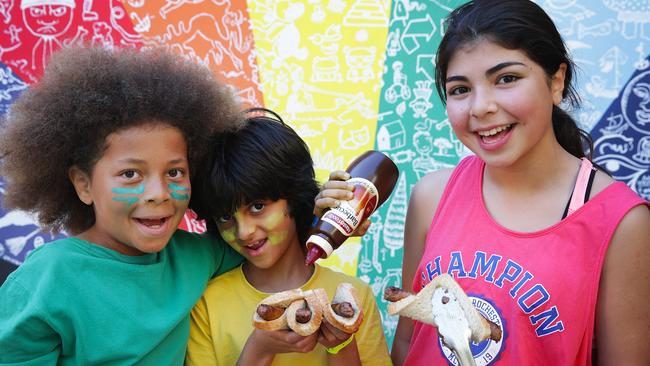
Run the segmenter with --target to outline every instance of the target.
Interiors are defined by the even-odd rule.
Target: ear
[[[93,201],[92,195],[90,190],[91,186],[91,180],[88,174],[76,166],[72,166],[68,172],[69,178],[72,183],[79,198],[83,202],[87,205],[91,205]]]
[[[552,77],[551,80],[551,89],[553,101],[554,105],[558,105],[562,102],[563,96],[565,77],[567,66],[565,63],[561,63],[558,68],[558,69]]]

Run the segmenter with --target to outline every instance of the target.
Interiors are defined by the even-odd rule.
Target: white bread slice
[[[441,287],[450,291],[453,296],[457,299],[467,321],[471,332],[471,339],[477,343],[489,338],[492,332],[490,324],[474,307],[471,301],[455,280],[448,274],[443,274],[436,277],[419,292],[415,295],[410,295],[403,299],[388,305],[388,311],[391,316],[397,314],[436,326],[433,316],[432,307],[432,301],[433,295],[436,289]],[[500,340],[500,331],[498,336]]]
[[[319,330],[323,316],[321,301],[318,296],[313,290],[303,291],[304,299],[300,299],[293,302],[288,306],[285,312],[287,322],[290,329],[303,336],[310,335]],[[305,302],[312,314],[310,320],[306,323],[300,323],[296,321],[296,311],[305,306]]]
[[[358,297],[356,289],[349,283],[340,283],[337,287],[336,292],[331,302],[327,300],[327,294],[323,302],[323,312],[327,321],[335,327],[349,334],[355,333],[359,328],[363,320],[363,312],[360,301]],[[351,318],[346,318],[335,313],[331,306],[332,303],[337,304],[335,303],[349,302],[354,310],[354,316]]]
[[[302,290],[298,289],[293,289],[273,294],[262,300],[258,305],[265,304],[286,309],[291,303],[304,298],[304,294]],[[287,314],[286,310],[279,318],[268,321],[261,318],[257,312],[257,306],[254,312],[252,321],[255,328],[266,330],[273,330],[288,329]]]

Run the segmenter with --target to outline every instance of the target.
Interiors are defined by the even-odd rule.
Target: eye
[[[506,84],[514,82],[520,79],[518,76],[512,75],[504,75],[498,79],[498,84]]]
[[[451,96],[464,94],[469,92],[469,88],[464,86],[456,86],[458,87],[453,87],[449,89],[448,89],[447,93],[448,97],[450,94]]]
[[[261,202],[255,202],[249,206],[250,211],[253,213],[258,213],[262,211],[265,207],[265,204]]]
[[[232,220],[232,216],[230,215],[223,215],[220,217],[215,217],[214,220],[217,225],[227,223]]]
[[[178,168],[174,168],[174,169],[169,170],[168,174],[170,178],[180,178],[184,177],[185,173],[183,169]]]
[[[124,178],[129,181],[135,180],[139,178],[140,178],[140,174],[135,170],[129,169],[131,170],[126,170],[120,173],[120,176]]]

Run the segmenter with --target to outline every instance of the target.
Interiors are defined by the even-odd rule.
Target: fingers
[[[350,175],[346,171],[340,170],[337,170],[330,172],[329,179],[330,181],[335,180],[346,180],[350,179]]]
[[[349,338],[351,334],[349,334],[335,327],[329,323],[328,322],[324,322],[321,327],[321,329],[323,329],[330,334],[333,339],[337,342],[337,344]]]
[[[294,343],[295,349],[296,347],[296,352],[307,353],[312,351],[315,347],[318,342],[319,333],[316,332],[308,336],[303,337],[294,332],[294,334],[298,335],[301,339]]]
[[[351,336],[351,334],[346,333],[333,326],[329,323],[325,321],[320,326],[318,342],[324,346],[329,348],[334,347],[340,344]]]
[[[352,191],[354,188],[354,184],[346,182],[347,181],[335,181],[331,180],[326,182],[322,184],[321,192],[324,191],[330,190],[335,192],[340,191]]]

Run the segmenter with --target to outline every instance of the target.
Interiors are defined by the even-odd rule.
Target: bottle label
[[[368,180],[361,178],[351,178],[346,182],[354,184],[353,197],[350,201],[342,200],[339,206],[329,210],[323,215],[322,220],[327,222],[334,226],[344,235],[349,236],[354,232],[358,225],[370,216],[376,208],[379,198],[377,188]]]

